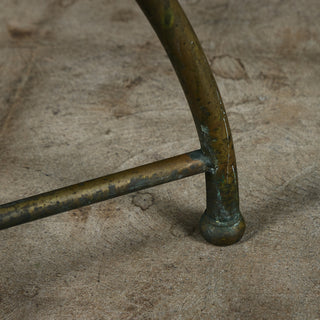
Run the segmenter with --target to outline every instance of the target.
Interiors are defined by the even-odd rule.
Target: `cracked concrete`
[[[247,223],[247,231],[242,242],[223,249],[207,244],[200,236],[197,224],[205,206],[204,176],[200,175],[6,230],[0,232],[0,319],[229,319],[295,319],[320,319],[320,219],[320,116],[319,99],[320,67],[320,13],[318,0],[268,1],[180,0],[201,42],[216,77],[225,105],[234,139],[240,186],[240,206]],[[187,103],[166,54],[137,5],[130,1],[22,0],[2,0],[0,6],[0,198],[3,203],[197,149],[199,144]]]

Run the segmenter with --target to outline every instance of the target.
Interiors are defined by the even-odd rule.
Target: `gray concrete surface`
[[[240,184],[241,208],[248,226],[244,239],[236,245],[225,248],[214,247],[202,239],[196,226],[205,206],[204,176],[200,175],[0,232],[0,319],[227,319],[320,319],[320,110],[319,106],[320,60],[320,5],[318,0],[265,1],[183,0],[183,5],[201,41],[213,69],[225,103],[234,138]],[[134,1],[78,0],[1,0],[0,8],[0,203],[6,202],[196,149],[199,145],[189,109],[173,70],[158,40]]]

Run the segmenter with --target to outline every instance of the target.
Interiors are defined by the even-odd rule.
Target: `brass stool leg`
[[[206,174],[207,200],[207,209],[201,219],[200,226],[202,234],[207,241],[217,245],[229,245],[241,239],[245,229],[245,224],[239,208],[237,172],[235,156],[230,128],[224,106],[218,88],[198,39],[177,0],[137,0],[154,29],[167,52],[177,74],[192,112],[203,153],[210,161],[210,167]]]
[[[3,229],[108,199],[153,186],[204,172],[206,176],[207,208],[200,221],[200,230],[206,240],[216,245],[230,245],[241,239],[245,229],[245,224],[239,209],[238,184],[236,164],[232,138],[228,121],[222,100],[217,86],[200,44],[191,26],[177,0],[136,0],[152,25],[164,47],[174,67],[188,101],[194,120],[200,141],[201,150],[196,151],[88,181],[6,204],[0,206],[0,229]]]

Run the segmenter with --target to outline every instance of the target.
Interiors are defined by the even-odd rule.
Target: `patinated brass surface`
[[[174,0],[136,0],[150,22],[167,52],[179,79],[189,104],[194,120],[200,141],[202,151],[197,151],[125,171],[46,193],[0,206],[0,229],[7,228],[16,225],[118,196],[206,171],[207,208],[200,221],[200,229],[205,239],[216,245],[228,245],[240,240],[246,227],[239,209],[237,171],[232,138],[228,121],[220,93],[200,44],[190,24],[178,2]]]
[[[207,60],[204,54],[198,39],[177,0],[166,0],[162,1],[152,0],[136,0],[146,15],[163,45],[174,67],[183,89],[193,115],[203,153],[210,159],[210,169],[206,173],[207,199],[207,209],[202,218],[200,225],[203,236],[210,242],[219,245],[227,245],[238,241],[242,236],[245,229],[245,225],[239,209],[237,171],[231,131],[221,96]]]
[[[0,229],[3,229],[66,211],[109,199],[143,189],[183,178],[204,172],[207,167],[208,161],[201,151],[199,150],[135,168],[66,187],[21,200],[6,204],[0,206]]]

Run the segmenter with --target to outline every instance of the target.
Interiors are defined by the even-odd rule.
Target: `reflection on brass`
[[[231,132],[222,99],[208,63],[200,44],[190,24],[177,0],[136,0],[157,34],[169,57],[180,81],[192,113],[201,145],[201,151],[196,151],[85,182],[0,206],[0,230],[19,224],[115,197],[146,188],[196,174],[206,172],[207,208],[200,221],[200,230],[206,240],[217,245],[227,245],[240,241],[245,229],[245,224],[239,209],[238,184],[236,163]]]

